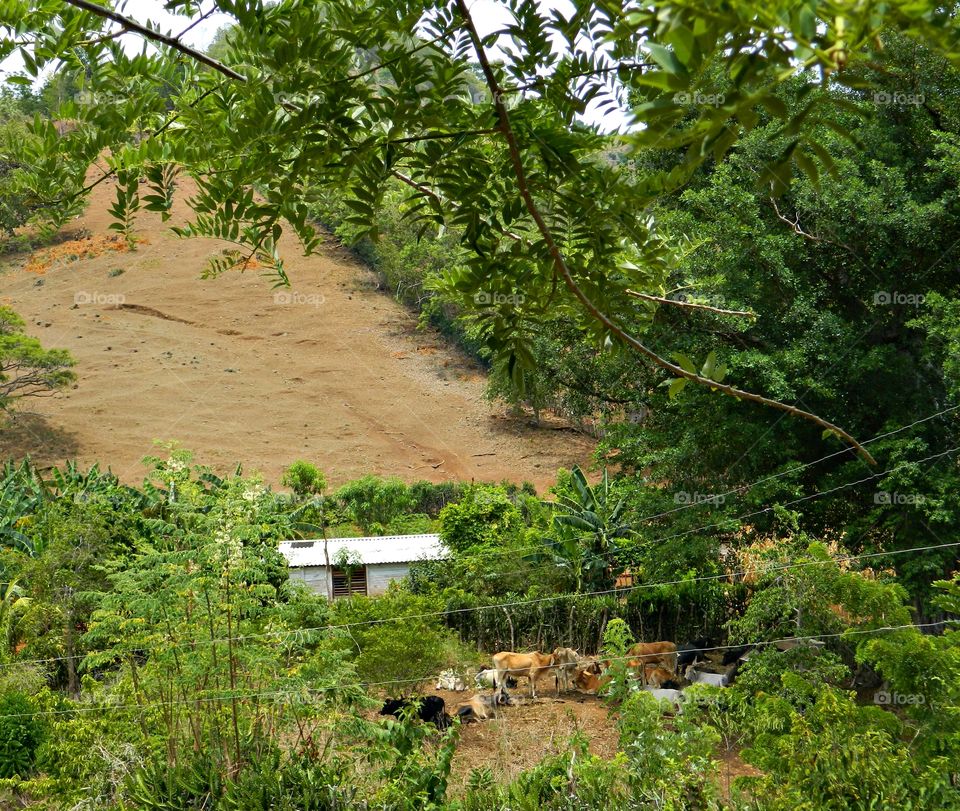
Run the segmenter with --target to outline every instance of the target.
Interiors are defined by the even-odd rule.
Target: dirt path
[[[97,461],[127,481],[139,482],[144,472],[141,458],[155,451],[153,440],[176,440],[196,454],[197,461],[224,472],[240,463],[276,484],[283,468],[298,457],[318,463],[334,484],[371,472],[414,480],[531,480],[540,490],[553,482],[556,467],[587,462],[592,443],[568,430],[535,429],[509,418],[483,398],[484,379],[480,370],[451,349],[433,332],[418,331],[413,316],[375,288],[374,276],[336,246],[305,259],[292,237],[281,243],[293,289],[277,293],[255,270],[201,282],[200,275],[207,260],[224,246],[210,240],[179,240],[153,215],[141,215],[137,228],[144,241],[134,253],[105,252],[91,258],[61,259],[40,275],[28,269],[28,256],[7,258],[0,280],[0,301],[16,308],[45,347],[66,347],[77,359],[78,386],[62,395],[28,404],[29,411],[0,432],[0,456],[30,455],[46,465],[76,457],[84,465]],[[74,224],[93,237],[75,248],[104,245],[115,188],[108,181],[96,189],[86,214]]]

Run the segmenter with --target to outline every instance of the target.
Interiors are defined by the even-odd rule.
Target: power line
[[[753,574],[762,576],[769,573],[830,564],[956,547],[960,547],[960,541],[896,550],[860,554],[796,563],[775,565],[680,579],[641,584],[592,592],[569,593],[530,600],[523,600],[433,612],[387,617],[379,619],[327,625],[255,634],[240,635],[235,637],[194,640],[169,645],[166,649],[171,650],[198,645],[234,643],[257,639],[276,639],[315,631],[346,630],[356,627],[415,619],[429,619],[451,615],[506,608],[576,597],[600,596],[623,593],[675,585],[682,585],[722,580],[733,580]],[[22,665],[51,663],[77,657],[60,656],[47,658],[0,663],[0,669]],[[136,648],[119,652],[125,654],[146,653],[158,646],[147,648]],[[84,656],[112,652],[105,650],[87,652]]]
[[[917,460],[904,461],[891,470],[878,473],[856,481],[845,483],[831,489],[810,494],[785,503],[767,507],[735,517],[726,518],[719,522],[697,527],[674,534],[651,539],[647,543],[654,544],[717,528],[723,528],[727,525],[774,511],[778,507],[790,507],[805,501],[823,497],[832,493],[892,474],[905,465],[918,464],[938,458],[960,450],[960,446]],[[545,548],[558,546],[561,542],[544,543],[538,546],[514,548],[502,551],[498,554],[517,554],[525,550],[541,551]],[[449,558],[444,560],[486,560],[484,555]],[[600,558],[607,558],[619,553],[615,551],[608,551],[594,556]],[[510,573],[502,570],[494,570],[490,573],[503,574]]]
[[[27,713],[0,715],[0,719],[5,719],[60,715],[111,710],[146,710],[164,707],[189,705],[274,696],[281,696],[289,699],[294,698],[299,694],[292,690],[275,689],[267,691],[234,691],[220,695],[200,696],[189,699],[164,700],[145,703],[120,703],[56,710],[46,710]],[[955,624],[960,620],[948,620],[941,622],[887,626],[871,629],[851,629],[841,632],[801,636],[794,636],[735,645],[722,645],[699,648],[686,648],[685,652],[704,652],[773,645],[786,642],[806,642],[858,635],[880,633],[910,629],[921,629],[940,626],[946,623]],[[357,687],[366,689],[401,684],[417,684],[439,678],[441,674],[429,674],[422,677],[371,682],[339,682],[336,688]],[[648,655],[627,655],[601,658],[605,661],[624,661],[641,659]],[[326,690],[312,690],[308,688],[306,692],[316,696]],[[555,665],[544,669],[556,669]]]
[[[286,631],[241,635],[237,637],[196,640],[169,645],[170,650],[202,644],[217,644],[267,638],[281,638],[314,631],[333,630],[347,630],[351,628],[414,619],[429,619],[492,609],[507,608],[558,601],[572,596],[581,597],[604,596],[654,588],[732,578],[754,574],[828,563],[834,560],[852,561],[864,558],[888,556],[917,551],[926,551],[960,545],[960,543],[947,543],[931,546],[837,558],[828,560],[785,565],[763,570],[748,570],[651,583],[637,584],[626,587],[558,595],[486,605],[369,620],[296,629]],[[942,457],[960,450],[960,446],[921,459],[902,462],[892,470],[880,472],[856,481],[842,484],[828,490],[810,494],[778,506],[786,507],[817,498],[891,474],[905,464],[918,464]],[[773,511],[776,507],[768,507],[712,524],[654,539],[649,543],[656,543],[719,527]],[[865,444],[902,431],[951,411],[960,409],[959,405],[860,443]],[[24,664],[41,664],[67,660],[74,657],[59,656],[0,664],[0,668]],[[147,652],[151,649],[137,648],[123,653]],[[85,656],[111,651],[90,651]],[[850,451],[844,449],[829,456],[835,456]],[[699,506],[693,503],[684,507]],[[509,550],[515,553],[520,550]]]
[[[812,461],[766,477],[749,484],[742,485],[724,493],[709,494],[700,499],[657,514],[637,518],[635,523],[644,523],[668,516],[689,509],[701,507],[707,504],[718,503],[730,496],[742,495],[760,485],[803,470],[835,457],[855,451],[851,446]],[[558,546],[562,542],[554,542],[532,546],[495,550],[482,554],[443,558],[440,560],[486,560],[491,557],[512,555],[526,551],[541,551],[546,547]],[[876,436],[862,442],[861,445],[866,445],[897,434],[923,423],[960,409],[960,405],[956,405],[917,420],[909,424]],[[689,532],[715,527],[719,525],[709,525]],[[615,553],[604,553],[603,557]],[[887,474],[877,474],[876,478]],[[741,518],[731,518],[731,522]],[[832,491],[825,491],[824,496]],[[655,542],[666,539],[655,539]]]

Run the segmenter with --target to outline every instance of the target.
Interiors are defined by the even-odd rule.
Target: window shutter
[[[348,581],[347,571],[342,568],[335,567],[332,569],[333,589],[334,599],[356,595],[366,595],[367,591],[366,584],[366,566],[353,567]]]

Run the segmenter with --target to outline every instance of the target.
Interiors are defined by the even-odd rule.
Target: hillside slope
[[[418,331],[410,313],[375,289],[374,275],[333,244],[307,259],[292,238],[281,244],[293,289],[275,292],[256,270],[205,281],[199,278],[207,259],[225,246],[210,240],[179,240],[152,214],[141,214],[136,228],[143,241],[131,254],[104,249],[114,188],[108,181],[95,189],[87,212],[75,225],[91,237],[44,254],[10,257],[2,264],[2,301],[14,307],[45,346],[68,348],[77,360],[78,385],[63,395],[24,404],[24,413],[0,432],[0,454],[6,457],[28,453],[47,465],[75,457],[85,464],[99,461],[125,480],[138,481],[144,473],[141,457],[154,452],[153,440],[176,440],[196,453],[197,460],[225,472],[240,462],[276,484],[283,468],[298,457],[319,463],[335,484],[370,472],[413,480],[530,480],[540,488],[551,484],[556,467],[587,462],[592,443],[569,430],[533,429],[483,400],[483,373],[431,332]],[[87,246],[100,253],[90,258],[72,258]]]

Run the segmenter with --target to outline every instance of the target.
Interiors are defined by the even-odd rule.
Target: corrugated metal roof
[[[363,564],[410,562],[423,559],[436,559],[447,555],[447,551],[437,534],[405,535],[331,539],[327,541],[329,557],[333,563],[342,548],[352,557],[358,557]],[[278,548],[287,560],[291,568],[322,566],[326,564],[323,539],[297,541],[281,541]]]

